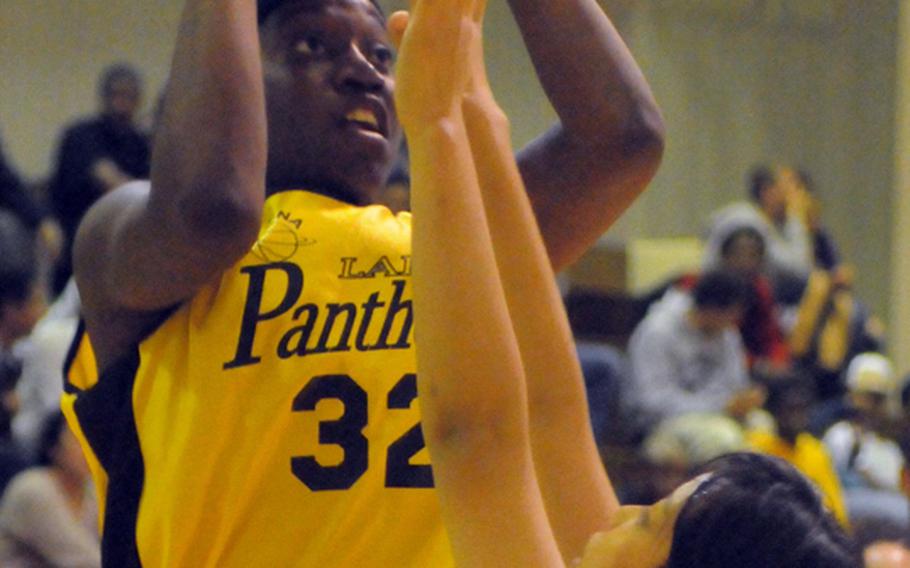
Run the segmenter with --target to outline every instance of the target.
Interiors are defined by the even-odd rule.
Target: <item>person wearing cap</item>
[[[846,417],[833,425],[826,431],[823,440],[831,456],[844,489],[850,517],[884,516],[908,524],[908,504],[901,494],[901,473],[904,467],[904,459],[898,443],[880,434],[889,417],[889,403],[893,403],[898,391],[897,378],[891,361],[880,353],[861,353],[851,360],[846,373]]]

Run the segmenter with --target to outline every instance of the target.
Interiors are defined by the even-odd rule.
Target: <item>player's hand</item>
[[[480,40],[480,29],[476,11],[478,0],[412,0],[410,14],[396,12],[389,20],[389,31],[393,41],[401,46],[396,72],[396,107],[399,118],[406,131],[437,123],[441,119],[460,116],[462,100],[470,82],[471,62]]]

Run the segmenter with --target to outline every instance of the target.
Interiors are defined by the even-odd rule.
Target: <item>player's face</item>
[[[583,567],[635,566],[639,568],[658,568],[665,565],[669,556],[677,517],[687,500],[702,483],[707,480],[710,474],[704,474],[680,486],[668,497],[651,506],[621,506],[614,528],[593,536],[587,546],[581,563]]]
[[[393,105],[392,48],[386,33],[384,19],[368,0],[294,0],[276,10],[261,27],[267,105],[269,145],[268,184],[271,189],[302,187],[358,203],[373,202],[387,175],[402,137]]]

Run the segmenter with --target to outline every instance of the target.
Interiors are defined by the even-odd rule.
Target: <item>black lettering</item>
[[[299,229],[303,222],[299,219],[292,219],[289,213],[282,211],[280,211],[277,216],[277,217],[282,219],[295,226],[296,229]]]
[[[402,255],[401,258],[403,262],[402,268],[399,274],[403,276],[411,276],[411,272],[410,255]]]
[[[306,354],[306,347],[319,314],[318,307],[314,304],[306,304],[296,309],[293,315],[295,321],[299,319],[302,313],[306,312],[307,316],[304,324],[290,329],[281,339],[279,343],[277,353],[280,358],[286,359],[294,355],[302,356]]]
[[[401,301],[408,281],[401,279],[392,281],[395,288],[395,293],[389,305],[378,342],[372,349],[403,349],[410,347],[409,338],[413,321],[412,300]],[[400,312],[404,312],[404,320],[402,324],[400,334],[396,343],[389,345],[388,341],[397,316]]]
[[[342,270],[339,276],[340,279],[358,279],[366,277],[365,273],[361,271],[354,274],[354,266],[357,261],[357,257],[345,257],[341,259],[342,263]]]
[[[378,275],[381,274],[385,276],[397,276],[398,274],[387,257],[386,256],[382,256],[365,275],[370,278],[374,278]]]
[[[355,348],[360,351],[365,351],[369,350],[373,347],[366,343],[366,336],[372,319],[373,311],[377,308],[381,308],[387,304],[378,300],[379,292],[372,293],[367,301],[362,305],[364,312],[358,331],[355,342]]]
[[[252,354],[257,326],[259,322],[275,318],[289,310],[299,298],[303,287],[303,272],[297,265],[286,262],[268,264],[251,266],[241,268],[241,272],[249,276],[249,282],[240,331],[234,358],[222,366],[225,370],[257,363],[262,359]],[[284,296],[278,305],[269,311],[262,311],[262,298],[267,275],[271,270],[283,271],[287,279],[287,286]]]
[[[357,309],[355,304],[351,303],[343,304],[328,304],[326,320],[318,344],[310,353],[324,353],[334,351],[350,351],[350,337],[357,314]],[[329,347],[328,343],[331,334],[335,327],[336,320],[340,314],[346,314],[343,330],[335,347]]]

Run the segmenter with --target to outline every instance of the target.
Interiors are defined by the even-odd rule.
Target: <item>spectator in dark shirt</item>
[[[44,212],[26,191],[20,178],[7,159],[0,141],[0,208],[7,209],[32,231],[36,230],[44,217]]]
[[[138,72],[129,65],[117,64],[104,71],[99,82],[100,110],[98,115],[78,122],[67,128],[60,143],[56,168],[49,189],[51,202],[64,230],[66,241],[66,248],[55,278],[55,288],[59,291],[71,273],[70,249],[75,231],[81,218],[94,201],[109,191],[132,179],[149,176],[149,139],[135,124],[136,114],[141,104],[142,84]]]
[[[21,365],[13,356],[0,350],[0,495],[13,477],[30,465],[25,452],[13,438],[11,430],[12,419],[18,408],[18,401],[16,393],[16,385],[21,373]]]

